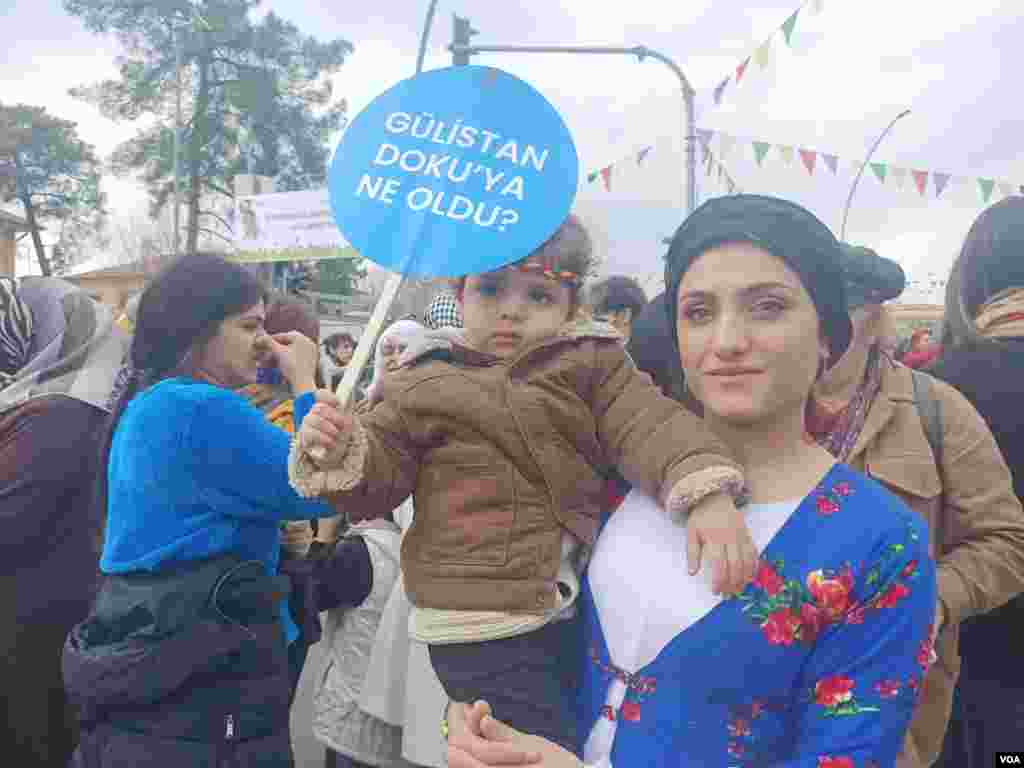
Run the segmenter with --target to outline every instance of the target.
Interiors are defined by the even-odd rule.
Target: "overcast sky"
[[[479,31],[477,43],[647,45],[677,60],[699,93],[698,125],[742,137],[832,153],[843,158],[835,176],[820,161],[810,177],[797,156],[788,167],[773,148],[759,168],[749,142],[741,139],[721,160],[743,191],[776,194],[804,203],[839,234],[843,205],[859,161],[888,122],[904,108],[913,111],[894,128],[873,159],[903,168],[945,172],[956,176],[937,201],[930,181],[927,198],[919,197],[909,177],[900,191],[890,176],[883,186],[869,169],[859,186],[846,236],[901,262],[914,281],[943,278],[972,220],[983,208],[977,176],[1024,185],[1024,106],[1020,79],[1024,68],[1024,20],[1018,0],[974,0],[962,3],[879,0],[825,0],[817,16],[808,5],[798,17],[790,50],[779,32],[772,37],[772,63],[764,71],[752,60],[738,89],[730,82],[721,105],[715,107],[710,91],[800,6],[800,0],[745,2],[738,0],[594,2],[590,0],[522,0],[518,5],[482,0],[441,0],[430,41],[427,69],[448,65],[452,12],[468,16]],[[532,83],[558,108],[572,131],[586,172],[614,163],[609,193],[599,179],[589,185],[583,175],[577,202],[603,252],[607,272],[649,276],[658,273],[662,244],[682,218],[682,114],[677,79],[662,63],[615,56],[511,55],[478,56],[476,61],[509,70]],[[111,123],[67,94],[67,88],[114,75],[115,41],[92,35],[55,0],[0,0],[0,28],[6,32],[0,59],[0,101],[40,104],[55,114],[77,122],[80,134],[105,154],[136,131],[133,125]],[[412,73],[427,0],[381,0],[325,4],[274,0],[262,4],[319,38],[345,37],[356,50],[336,79],[336,92],[348,99],[353,116],[377,94]],[[125,216],[145,208],[145,193],[128,181],[106,183],[115,213]],[[701,197],[725,192],[716,177],[700,175]],[[635,153],[648,144],[655,147],[640,166]],[[912,290],[905,300],[929,298]]]

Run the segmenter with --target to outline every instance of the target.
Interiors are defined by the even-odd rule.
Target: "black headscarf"
[[[873,250],[866,247],[842,243],[843,269],[848,307],[851,311],[859,307],[871,304],[879,304],[897,298],[904,290],[906,283],[905,273],[898,263],[880,256]]]
[[[848,314],[842,267],[841,245],[828,227],[807,210],[791,202],[770,196],[744,194],[714,198],[704,203],[685,220],[674,235],[666,259],[665,275],[666,295],[673,298],[666,303],[672,340],[678,350],[678,338],[675,318],[678,290],[683,276],[698,256],[719,245],[742,242],[754,244],[784,261],[799,277],[814,304],[831,353],[830,365],[840,358],[850,343],[852,328]]]

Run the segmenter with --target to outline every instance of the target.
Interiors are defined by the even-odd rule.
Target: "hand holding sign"
[[[570,212],[578,184],[579,160],[569,131],[553,106],[529,84],[501,70],[478,66],[460,66],[418,74],[381,94],[351,122],[335,152],[329,175],[329,196],[335,220],[343,235],[360,254],[397,274],[387,284],[336,392],[343,405],[348,403],[404,276],[453,277],[490,271],[526,257],[552,235]]]

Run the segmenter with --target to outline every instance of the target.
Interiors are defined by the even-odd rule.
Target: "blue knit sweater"
[[[279,528],[281,520],[321,518],[337,512],[323,501],[301,499],[289,484],[287,470],[290,435],[273,425],[242,396],[230,390],[185,378],[168,379],[135,396],[123,413],[113,438],[108,466],[108,518],[100,568],[106,574],[157,570],[167,564],[200,559],[228,552],[264,563],[269,573],[277,572],[280,545]],[[315,403],[312,392],[295,399],[295,420],[297,427]],[[283,604],[284,627],[289,644],[297,635],[297,630]]]

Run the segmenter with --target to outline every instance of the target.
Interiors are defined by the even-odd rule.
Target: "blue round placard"
[[[334,218],[342,234],[361,255],[392,271],[419,277],[453,277],[490,271],[527,256],[552,235],[571,210],[578,184],[578,157],[570,132],[553,106],[529,84],[505,71],[483,66],[459,66],[426,72],[401,82],[374,99],[349,125],[335,152],[329,175],[329,195]]]

